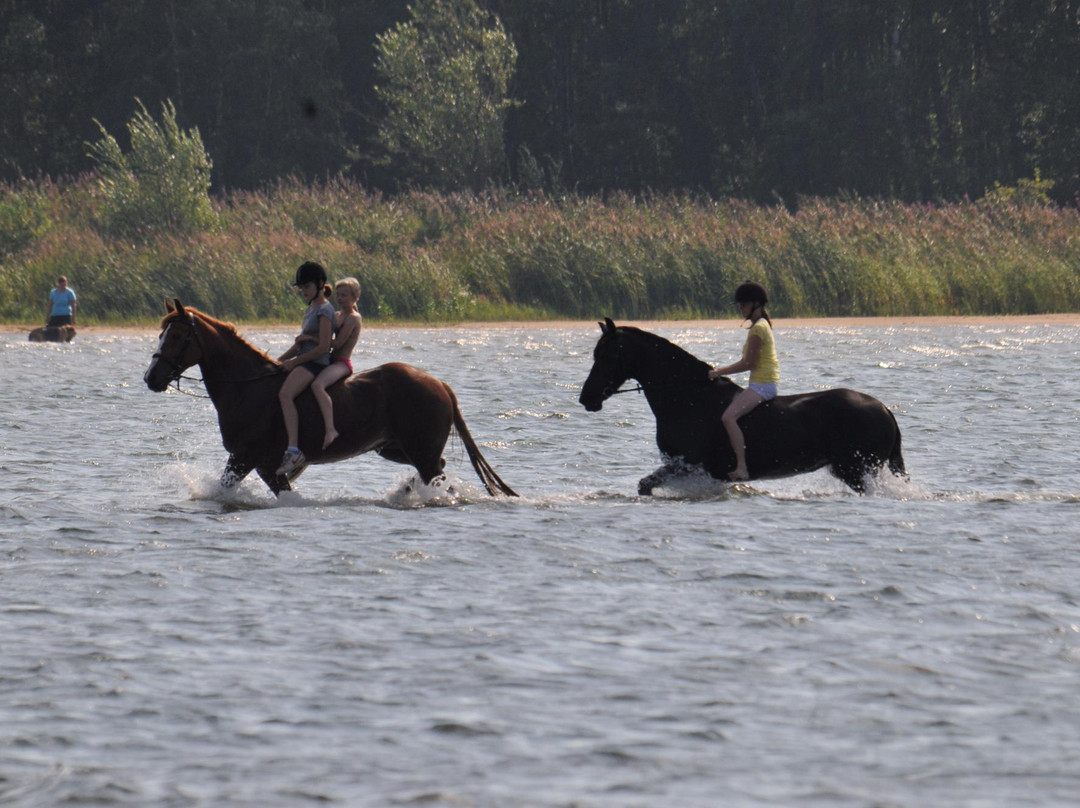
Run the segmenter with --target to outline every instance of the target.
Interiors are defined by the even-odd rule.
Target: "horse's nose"
[[[148,368],[144,374],[143,379],[149,389],[154,392],[162,392],[167,385],[167,383],[163,383],[154,373],[156,363]]]
[[[583,393],[579,398],[579,403],[589,412],[595,412],[602,409],[603,399],[596,397],[586,397]]]

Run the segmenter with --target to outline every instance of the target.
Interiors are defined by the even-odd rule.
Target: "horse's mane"
[[[194,316],[229,341],[245,348],[263,360],[273,364],[279,364],[276,359],[269,356],[265,351],[254,346],[238,333],[234,324],[223,321],[192,307],[184,306],[183,311]],[[162,319],[160,327],[163,330],[170,320],[178,315],[177,310],[169,313]]]
[[[691,377],[699,376],[707,373],[712,366],[666,338],[633,326],[618,326],[618,332],[631,337],[646,345],[648,349],[668,363],[673,374],[684,375]]]

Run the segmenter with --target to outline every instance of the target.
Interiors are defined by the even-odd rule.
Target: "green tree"
[[[159,126],[139,100],[139,108],[127,126],[132,149],[125,154],[116,139],[99,124],[102,138],[90,146],[90,156],[99,164],[100,186],[105,199],[106,225],[111,232],[130,236],[149,231],[189,233],[209,228],[216,221],[209,197],[211,161],[204,148],[197,127],[183,132],[177,122],[175,109],[170,100],[162,103],[162,121]]]
[[[163,27],[169,34],[159,69],[165,94],[174,99],[185,119],[196,121],[215,159],[215,181],[220,188],[254,187],[281,176],[294,175],[307,179],[334,174],[345,168],[348,160],[341,115],[344,101],[338,74],[338,45],[333,16],[326,8],[335,3],[306,0],[171,0],[164,4]]]
[[[442,190],[479,189],[505,175],[506,165],[503,131],[507,110],[514,104],[507,95],[517,58],[516,47],[497,17],[484,13],[474,0],[417,0],[408,8],[411,19],[378,36],[376,71],[381,80],[375,91],[387,110],[379,130],[379,140],[407,182],[415,182]]]

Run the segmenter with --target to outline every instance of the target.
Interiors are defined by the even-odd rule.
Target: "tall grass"
[[[442,195],[418,192],[388,199],[342,179],[309,186],[290,179],[258,192],[233,193],[213,200],[216,227],[202,232],[149,234],[136,241],[102,228],[94,175],[61,182],[42,180],[0,186],[0,321],[26,323],[43,319],[46,296],[58,274],[66,274],[79,295],[82,322],[147,323],[157,320],[164,298],[177,297],[227,320],[293,322],[303,306],[288,286],[296,266],[310,258],[324,263],[333,278],[354,275],[362,282],[361,312],[370,319],[440,321],[510,318],[640,318],[730,316],[732,289],[744,279],[757,279],[769,288],[776,316],[1011,314],[1080,311],[1080,212],[1000,195],[978,202],[923,206],[860,198],[800,199],[792,209],[678,196],[562,198],[494,192],[478,195]]]

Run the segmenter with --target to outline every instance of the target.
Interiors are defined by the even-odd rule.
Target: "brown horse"
[[[313,394],[307,390],[296,399],[300,420],[300,448],[311,464],[337,462],[372,450],[389,460],[414,466],[424,483],[438,485],[444,481],[442,452],[452,428],[457,429],[473,467],[489,494],[517,495],[488,464],[471,436],[449,385],[415,367],[399,363],[389,363],[355,374],[329,388],[339,436],[326,450],[321,446],[325,428]],[[239,336],[234,327],[175,301],[166,305],[159,345],[143,378],[150,389],[161,393],[190,366],[199,365],[207,392],[217,410],[223,443],[230,456],[220,482],[226,487],[234,487],[254,469],[275,494],[287,489],[304,467],[287,477],[275,473],[286,446],[286,435],[277,395],[285,377],[280,364]]]
[[[60,326],[45,326],[36,328],[31,331],[28,336],[29,341],[34,342],[69,342],[76,336],[76,330],[74,326],[70,325],[64,325]]]

